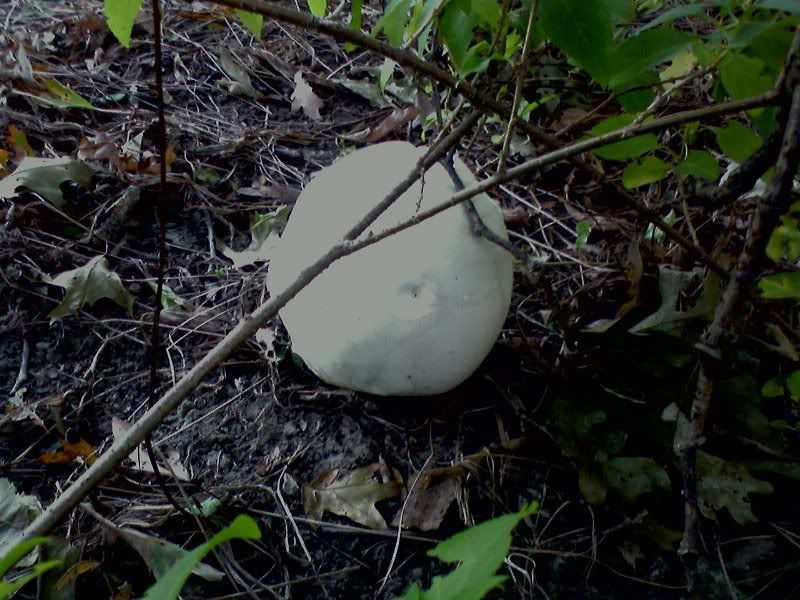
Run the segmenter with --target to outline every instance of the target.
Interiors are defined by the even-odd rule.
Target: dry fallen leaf
[[[178,452],[174,450],[170,450],[165,453],[169,468],[160,463],[158,466],[160,472],[166,474],[174,473],[177,478],[184,481],[190,480],[191,478],[187,470],[180,461]],[[147,472],[153,473],[154,469],[146,450],[143,444],[132,451],[128,458],[134,463],[134,468]],[[112,417],[112,433],[115,443],[119,441],[123,436],[131,427],[129,423],[116,417]]]
[[[381,140],[394,131],[412,121],[418,116],[419,112],[416,106],[410,106],[404,109],[397,108],[378,125],[372,131],[366,139],[367,143],[375,143]]]
[[[120,173],[124,171],[124,167],[127,163],[127,158],[120,147],[107,134],[101,133],[93,138],[82,138],[79,144],[78,151],[78,158],[82,160],[86,160],[107,161],[114,172]]]
[[[423,531],[428,531],[436,529],[440,526],[449,507],[456,500],[462,481],[464,472],[462,468],[446,468],[430,469],[416,474],[410,479],[408,487],[408,496],[403,510],[398,512],[392,523],[393,526],[399,526],[402,513],[402,528],[413,528]]]
[[[71,443],[65,440],[59,442],[62,449],[57,451],[40,454],[39,461],[45,464],[68,464],[74,461],[78,457],[83,457],[87,465],[91,465],[96,459],[95,448],[81,437],[78,441]]]
[[[398,496],[403,492],[404,486],[400,472],[380,462],[351,470],[336,469],[320,473],[312,482],[303,485],[302,491],[304,510],[312,518],[319,519],[327,512],[346,517],[358,523],[373,529],[385,529],[387,524],[375,505],[378,501]]]
[[[301,70],[294,75],[295,89],[291,94],[292,103],[291,112],[296,112],[302,108],[304,115],[312,119],[317,120],[321,120],[320,110],[323,106],[322,100],[316,95],[312,89],[304,79]]]
[[[36,154],[30,145],[24,132],[14,125],[13,124],[8,126],[8,130],[7,141],[11,150],[14,152],[13,162],[18,163],[27,157],[32,157]]]

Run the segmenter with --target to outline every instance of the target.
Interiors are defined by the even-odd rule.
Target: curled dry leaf
[[[223,48],[219,53],[220,66],[225,74],[229,79],[226,83],[229,91],[232,95],[249,97],[255,99],[260,99],[263,95],[253,87],[250,77],[246,70],[237,60],[231,52]]]
[[[10,148],[14,153],[13,162],[18,163],[25,159],[27,157],[32,157],[36,154],[30,145],[24,132],[14,125],[13,124],[8,127],[7,141]]]
[[[168,463],[168,467],[161,464],[158,465],[161,473],[169,474],[172,473],[180,480],[187,481],[191,479],[189,473],[180,461],[178,451],[171,450],[166,453],[166,458]],[[134,468],[147,472],[154,473],[153,467],[143,443],[135,449],[128,457],[134,464]],[[115,443],[119,441],[131,427],[129,423],[116,417],[112,417],[112,433]]]
[[[419,112],[416,106],[410,106],[403,109],[397,108],[378,125],[372,131],[367,137],[366,141],[369,143],[375,143],[383,139],[394,131],[412,121],[418,116]]]
[[[108,162],[112,170],[117,173],[123,172],[127,163],[127,158],[124,154],[121,147],[114,142],[111,137],[104,133],[101,133],[92,138],[82,138],[79,144],[77,154],[79,159],[84,160],[91,160],[104,162]]]
[[[385,529],[387,524],[375,505],[380,500],[400,496],[405,488],[400,472],[382,463],[375,463],[352,470],[336,469],[320,473],[312,482],[303,485],[302,490],[304,511],[312,518],[319,519],[327,512],[346,517],[357,523],[373,529]]]
[[[323,106],[322,100],[315,94],[313,90],[303,78],[303,72],[299,71],[294,75],[295,88],[291,95],[292,103],[291,112],[296,112],[302,108],[304,115],[314,120],[321,120],[320,110]]]
[[[23,421],[30,419],[38,425],[45,427],[44,423],[40,417],[36,414],[35,410],[37,403],[26,403],[23,397],[28,388],[22,387],[16,390],[14,394],[8,397],[8,404],[5,408],[5,414],[0,415],[0,430],[9,423]]]
[[[86,464],[90,465],[97,460],[95,448],[84,439],[80,438],[75,442],[69,442],[63,439],[59,443],[61,449],[56,451],[43,453],[39,457],[40,462],[47,464],[70,464],[77,458],[83,458]]]
[[[401,515],[403,528],[415,528],[425,532],[439,528],[449,507],[457,499],[463,479],[464,469],[457,467],[443,468],[431,469],[417,473],[410,479],[408,487],[408,496],[404,504],[404,508],[398,512],[392,523],[393,526],[401,525]]]

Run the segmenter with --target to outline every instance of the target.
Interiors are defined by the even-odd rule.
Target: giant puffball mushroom
[[[330,384],[379,395],[431,395],[446,392],[461,383],[477,369],[494,344],[507,316],[511,298],[513,269],[511,254],[472,231],[464,206],[455,206],[421,223],[337,261],[284,306],[279,313],[291,337],[292,348],[315,374]],[[427,150],[405,142],[385,142],[354,151],[316,174],[299,196],[270,265],[267,286],[273,296],[287,287],[301,271],[343,238],[347,231],[406,177]],[[362,237],[379,232],[449,199],[456,188],[443,166],[437,163],[425,175],[423,185],[418,181],[369,227]],[[499,205],[484,193],[472,199],[485,225],[504,240],[508,237]],[[455,156],[454,167],[466,188],[476,183],[476,179],[462,160]]]

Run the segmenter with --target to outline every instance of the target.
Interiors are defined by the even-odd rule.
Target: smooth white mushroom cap
[[[455,206],[426,221],[334,263],[288,303],[279,313],[290,335],[293,349],[316,375],[330,384],[380,395],[430,395],[449,391],[472,374],[490,351],[504,323],[510,305],[513,271],[511,254],[473,233],[464,206]],[[293,282],[298,273],[343,238],[347,231],[406,177],[426,150],[405,142],[386,142],[357,150],[317,173],[299,196],[270,265],[267,286],[273,296]],[[418,181],[363,234],[377,233],[449,199],[456,190],[446,170],[438,163],[425,174],[424,187]],[[483,193],[473,199],[482,220],[495,234],[507,239],[502,213],[496,202]],[[458,156],[453,163],[466,188],[477,180]]]

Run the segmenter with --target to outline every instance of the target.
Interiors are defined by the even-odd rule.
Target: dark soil
[[[263,536],[259,544],[232,543],[231,551],[206,560],[227,573],[219,583],[191,578],[183,597],[391,598],[416,581],[424,585],[448,568],[425,554],[435,543],[471,525],[539,500],[541,511],[519,527],[504,574],[511,578],[496,598],[679,598],[685,581],[676,550],[682,527],[680,476],[671,453],[672,425],[660,416],[671,403],[685,405],[693,390],[692,331],[683,338],[585,335],[579,330],[600,318],[611,318],[628,297],[627,258],[634,246],[644,267],[635,315],[644,316],[658,308],[658,263],[692,267],[685,257],[629,242],[634,216],[614,209],[582,255],[562,233],[594,210],[596,187],[563,164],[498,191],[496,197],[511,211],[518,195],[536,207],[508,227],[535,240],[547,255],[533,282],[518,273],[510,317],[498,345],[474,377],[443,397],[377,398],[324,385],[293,356],[280,320],[268,324],[277,337],[273,354],[250,341],[210,376],[161,426],[152,438],[162,451],[176,450],[191,479],[179,483],[168,476],[167,488],[178,501],[222,500],[216,513],[200,519],[207,531],[217,531],[242,511],[258,517]],[[164,324],[159,390],[165,391],[266,295],[265,265],[233,269],[212,238],[239,249],[248,244],[248,213],[286,206],[314,171],[339,156],[341,137],[379,123],[388,113],[325,78],[349,58],[322,37],[266,24],[261,42],[255,42],[230,14],[190,12],[192,4],[169,1],[165,26],[168,135],[177,152],[169,194],[167,286],[199,308],[217,310],[217,317],[201,327]],[[99,175],[92,190],[67,189],[68,214],[94,233],[90,236],[22,194],[10,227],[1,229],[0,399],[10,395],[29,347],[24,399],[39,417],[6,421],[0,439],[0,475],[47,505],[85,469],[82,459],[48,465],[40,456],[82,439],[100,452],[112,443],[112,418],[134,421],[148,408],[149,325],[155,300],[150,284],[157,271],[156,176],[143,172]],[[96,17],[101,3],[83,0],[57,6],[42,18],[30,2],[0,12],[24,38],[34,64],[45,66],[105,112],[44,108],[28,97],[1,87],[0,128],[22,129],[37,156],[76,155],[82,137],[105,135],[120,145],[142,133],[141,149],[155,152],[152,44],[145,19],[134,31],[132,49],[124,52]],[[421,468],[449,467],[485,450],[468,468],[441,526],[432,531],[372,530],[327,512],[321,522],[305,515],[300,489],[323,471],[353,469],[381,462],[398,469],[406,483]],[[709,598],[728,597],[734,588],[749,596],[798,597],[797,481],[777,478],[772,496],[751,496],[754,511],[767,521],[738,527],[723,509],[703,533],[710,559],[701,563]],[[118,526],[130,526],[190,548],[204,541],[197,522],[174,509],[153,477],[127,462],[86,499],[92,509]],[[81,548],[81,560],[99,563],[77,579],[76,599],[139,597],[154,580],[142,558],[121,539],[114,540],[89,511],[79,508],[57,533]],[[614,446],[616,454],[651,457],[667,471],[673,486],[626,500],[610,490],[606,503],[589,504],[580,492],[578,471]],[[41,279],[82,265],[102,253],[136,299],[131,315],[106,299],[51,324],[48,315],[65,293]],[[243,59],[262,98],[258,102],[227,93],[215,58],[223,47]],[[275,64],[302,70],[326,106],[320,123],[290,111],[292,84]],[[778,404],[761,407],[774,426],[780,419],[787,447],[797,450],[797,414]],[[483,129],[465,156],[480,174],[497,152]],[[734,434],[718,443],[731,458],[751,457],[747,435]],[[748,372],[763,383],[771,356],[755,350]],[[138,203],[122,211],[115,202],[133,185],[142,188]],[[389,524],[404,504],[400,496],[377,504]],[[397,130],[387,139],[421,140],[419,127]],[[585,418],[599,406],[609,419],[595,428]],[[380,60],[357,52],[355,65],[380,66]],[[562,403],[568,401],[573,421],[558,421]],[[0,204],[0,222],[5,222],[12,203]],[[55,33],[48,47],[36,34]],[[358,74],[345,67],[340,76],[355,79]],[[737,229],[732,214],[726,230]]]

